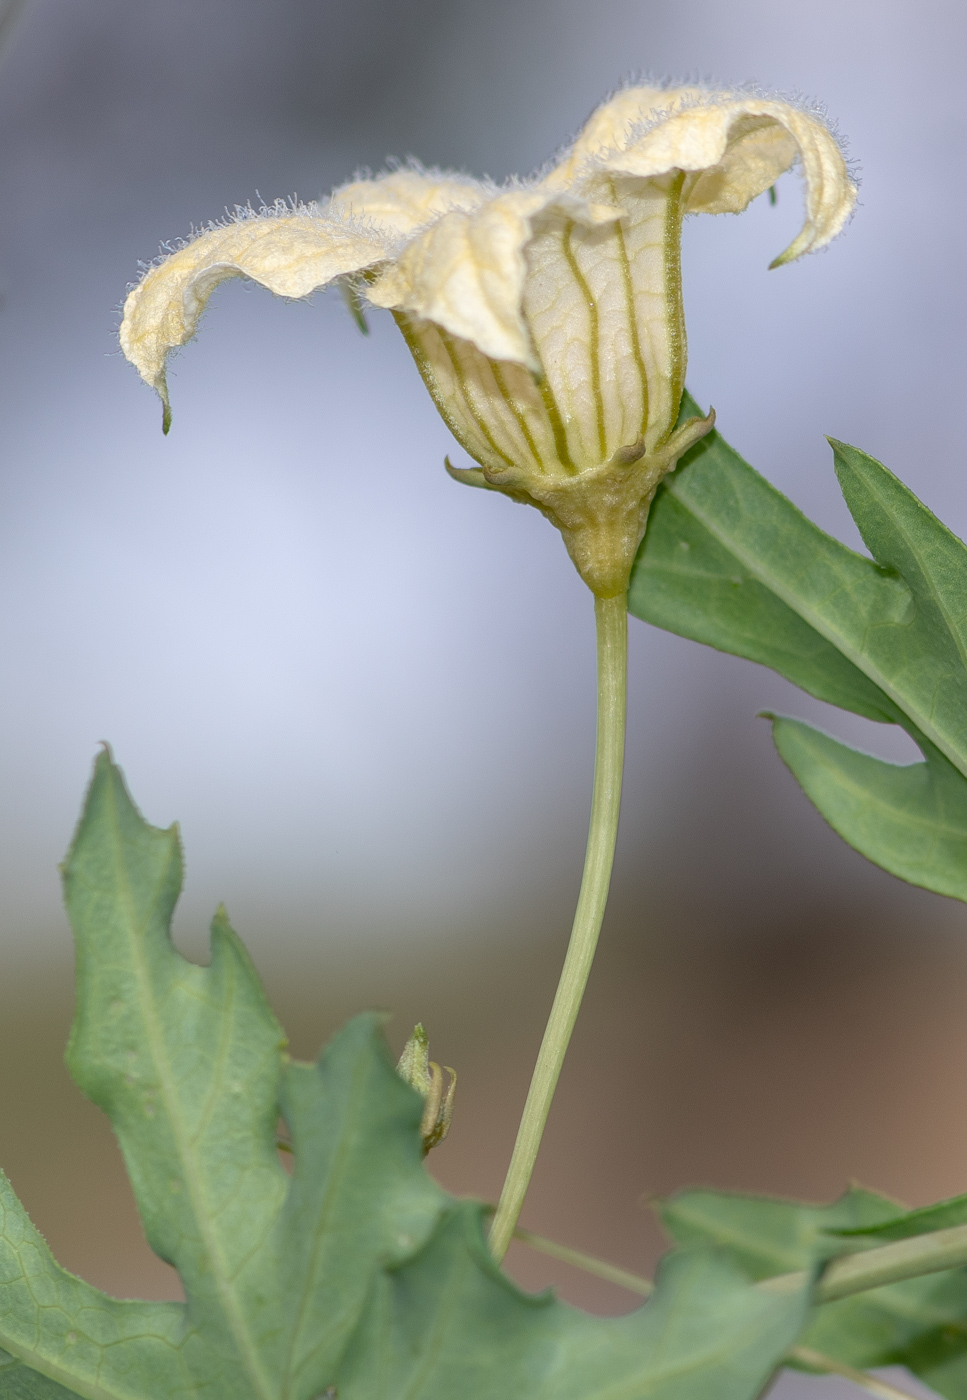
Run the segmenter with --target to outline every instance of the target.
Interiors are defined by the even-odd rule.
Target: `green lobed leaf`
[[[4,1351],[0,1350],[0,1393],[8,1400],[67,1400],[76,1394],[24,1365]]]
[[[836,1232],[845,1237],[860,1236],[869,1237],[873,1244],[899,1240],[967,1223],[967,1193],[931,1205],[910,1210],[892,1219],[876,1224],[840,1230]]]
[[[270,1244],[273,1297],[282,1324],[271,1355],[273,1373],[281,1378],[278,1392],[286,1397],[312,1397],[330,1383],[359,1318],[377,1266],[407,1258],[425,1240],[448,1198],[425,1172],[420,1127],[423,1101],[397,1074],[381,1031],[383,1016],[358,1015],[325,1050],[316,1065],[289,1065],[279,1105],[293,1137],[293,1178]]]
[[[67,1064],[80,1088],[109,1115],[123,1154],[149,1244],[159,1256],[177,1268],[191,1303],[192,1325],[185,1338],[186,1365],[198,1385],[215,1387],[224,1379],[239,1397],[269,1394],[265,1351],[281,1322],[267,1302],[263,1250],[284,1201],[287,1179],[274,1144],[285,1039],[269,1008],[250,962],[221,909],[211,925],[211,965],[202,968],[183,959],[170,940],[170,923],[183,878],[178,829],[156,830],[143,821],[127,794],[120,773],[105,752],[98,759],[86,806],[64,869],[65,899],[77,946],[76,1010],[67,1053]]]
[[[38,1231],[31,1223],[6,1178],[0,1172],[0,1397],[6,1400],[21,1396],[57,1400],[66,1385],[79,1394],[96,1397],[180,1396],[190,1394],[179,1360],[179,1348],[184,1334],[183,1307],[178,1304],[125,1301],[110,1298],[57,1265]]]
[[[863,647],[842,637],[855,631],[856,614],[900,621],[909,615],[911,596],[904,584],[820,530],[745,461],[714,429],[685,455],[675,472],[665,478],[651,507],[647,531],[633,571],[628,598],[630,612],[651,624],[771,667],[818,698],[881,722],[897,722],[901,713],[876,675],[861,664]],[[682,405],[683,418],[701,412],[688,395]]]
[[[746,1272],[717,1250],[682,1250],[667,1257],[660,1267],[654,1296],[638,1311],[621,1318],[592,1318],[556,1300],[552,1294],[525,1296],[493,1265],[481,1229],[481,1207],[464,1202],[445,1216],[425,1248],[405,1265],[381,1272],[365,1318],[340,1372],[339,1400],[529,1400],[737,1400],[758,1395],[804,1325],[809,1289],[785,1297],[754,1289]]]
[[[815,806],[839,835],[866,857],[913,884],[967,901],[967,781],[934,747],[922,741],[927,761],[898,766],[858,751],[798,720],[770,716],[777,750]]]
[[[903,711],[964,772],[963,754],[967,753],[967,696],[964,683],[967,676],[967,548],[892,472],[868,454],[831,438],[837,476],[845,499],[866,546],[882,568],[897,575],[911,591],[915,605],[905,627],[890,627],[881,632],[874,624],[865,639],[864,651],[892,680],[895,696]]]
[[[629,609],[644,620],[771,667],[818,698],[871,719],[901,724],[921,747],[926,762],[902,767],[858,753],[795,721],[779,720],[773,729],[781,754],[821,812],[851,845],[898,876],[946,895],[967,897],[967,549],[889,470],[859,450],[832,440],[836,470],[845,499],[874,558],[866,559],[819,530],[713,432],[693,448],[657,494],[629,593]],[[683,403],[683,415],[698,411],[690,399]]]
[[[955,1269],[879,1288],[819,1307],[801,1339],[802,1344],[860,1369],[901,1363],[949,1400],[964,1400],[967,1395],[967,1269]],[[676,1243],[716,1245],[727,1251],[756,1277],[809,1268],[816,1262],[861,1242],[858,1238],[844,1239],[842,1234],[863,1231],[870,1246],[881,1243],[892,1222],[903,1222],[911,1213],[882,1197],[855,1188],[830,1206],[817,1206],[766,1198],[710,1191],[684,1191],[658,1204],[659,1217]]]
[[[686,1251],[666,1262],[656,1297],[627,1319],[599,1319],[516,1289],[493,1265],[481,1235],[480,1207],[447,1197],[422,1168],[421,1098],[396,1074],[375,1015],[357,1017],[329,1044],[315,1065],[292,1063],[248,957],[221,910],[212,925],[211,963],[203,968],[184,960],[171,943],[169,923],[182,878],[177,830],[157,831],[141,819],[108,752],[100,755],[65,871],[65,888],[78,948],[78,998],[68,1062],[80,1085],[111,1115],[151,1244],[182,1275],[186,1304],[126,1302],[107,1297],[58,1267],[6,1182],[0,1178],[0,1400],[298,1400],[314,1400],[338,1387],[340,1398],[583,1400],[619,1395],[664,1400],[753,1400],[802,1326],[810,1288],[775,1298],[756,1290],[740,1264],[713,1250]],[[291,1135],[293,1175],[279,1165],[275,1132],[280,1115]]]
[[[292,1064],[247,955],[220,911],[213,925],[210,966],[191,965],[172,945],[168,926],[182,876],[177,830],[158,831],[140,818],[108,753],[100,755],[65,871],[66,896],[77,942],[77,1010],[67,1058],[78,1082],[112,1117],[151,1246],[180,1270],[188,1304],[125,1304],[109,1299],[59,1271],[11,1194],[3,1221],[0,1287],[0,1346],[36,1369],[91,1397],[278,1397],[307,1400],[327,1387],[359,1316],[377,1265],[411,1251],[429,1233],[445,1198],[424,1171],[418,1132],[422,1102],[395,1074],[376,1017],[359,1017],[332,1042],[315,1066]],[[291,1179],[278,1160],[275,1127],[283,1114],[297,1150]],[[58,1288],[68,1301],[58,1309],[50,1304]],[[49,1295],[37,1302],[37,1279]],[[10,1387],[0,1371],[0,1396]]]
[[[681,1191],[655,1204],[662,1224],[678,1245],[694,1246],[714,1244],[725,1249],[757,1280],[806,1268],[844,1251],[843,1241],[834,1237],[843,1231],[877,1226],[905,1215],[904,1208],[882,1196],[854,1186],[828,1207],[774,1198],[693,1188]]]

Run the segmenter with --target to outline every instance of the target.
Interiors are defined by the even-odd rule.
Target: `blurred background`
[[[858,543],[833,477],[825,432],[879,455],[961,534],[967,530],[961,415],[967,361],[964,260],[967,10],[953,0],[816,0],[808,7],[749,0],[167,0],[26,0],[0,50],[0,657],[0,1161],[61,1261],[113,1293],[178,1296],[177,1278],[146,1249],[107,1122],[71,1085],[61,1059],[71,1011],[72,954],[57,881],[98,740],[109,739],[150,822],[182,822],[188,874],[175,932],[184,952],[204,960],[208,918],[224,898],[300,1054],[309,1057],[353,1010],[388,1007],[394,1049],[422,1017],[437,1057],[461,1075],[454,1130],[430,1166],[454,1192],[497,1197],[568,932],[585,840],[592,764],[594,692],[592,604],[555,534],[536,513],[453,485],[441,465],[452,445],[387,317],[361,338],[335,296],[290,306],[237,281],[217,291],[199,338],[172,367],[173,430],[162,438],[160,407],[116,352],[117,308],[142,259],[237,204],[295,194],[307,199],[395,154],[498,178],[542,164],[617,83],[642,75],[757,84],[825,102],[862,167],[861,204],[851,228],[827,252],[773,273],[766,267],[799,227],[802,195],[794,173],[742,216],[690,220],[683,245],[691,388],[732,443],[827,529]],[[826,829],[774,754],[759,708],[803,715],[888,758],[914,756],[896,734],[824,709],[765,671],[633,623],[626,798],[612,897],[599,956],[524,1215],[530,1228],[643,1272],[662,1249],[647,1200],[687,1182],[828,1200],[853,1178],[913,1204],[967,1189],[967,918],[961,906],[904,886],[865,863]],[[626,1310],[632,1297],[515,1247],[514,1274],[601,1312]],[[836,1383],[788,1378],[781,1395],[835,1395]]]

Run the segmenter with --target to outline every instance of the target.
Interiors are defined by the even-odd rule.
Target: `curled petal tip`
[[[694,213],[740,212],[762,191],[774,191],[775,180],[798,159],[801,163],[806,195],[806,219],[802,232],[771,266],[779,266],[825,245],[841,231],[855,204],[857,189],[836,136],[820,113],[780,99],[748,93],[681,88],[663,91],[630,87],[599,108],[563,163],[551,174],[559,185],[593,181],[595,171],[655,179],[677,170],[686,172],[686,211]]]
[[[768,268],[772,270],[789,264],[809,252],[816,250],[828,243],[833,235],[820,236],[813,230],[805,227],[792,243],[769,263]]]
[[[849,197],[843,199],[840,211],[823,227],[817,227],[807,223],[793,242],[769,263],[769,270],[779,268],[799,259],[806,254],[819,250],[832,241],[842,229],[848,220],[855,203],[855,188]]]

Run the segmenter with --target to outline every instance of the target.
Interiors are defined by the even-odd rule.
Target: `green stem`
[[[848,1296],[906,1280],[967,1265],[967,1224],[923,1234],[840,1257],[829,1264],[815,1286],[814,1301],[819,1304],[838,1301]],[[517,1230],[516,1235],[531,1247],[627,1287],[632,1291],[646,1294],[654,1288],[650,1281],[524,1230]],[[779,1293],[798,1292],[808,1276],[802,1271],[764,1278],[756,1286],[760,1289]]]
[[[538,1252],[570,1265],[641,1296],[649,1296],[655,1287],[651,1281],[613,1264],[598,1259],[518,1226],[514,1232],[514,1238]]]
[[[835,1259],[827,1267],[816,1285],[814,1300],[819,1303],[837,1301],[847,1296],[908,1279],[967,1265],[967,1224],[916,1236]],[[763,1289],[778,1292],[795,1291],[802,1286],[805,1274],[798,1272],[764,1279],[757,1286]]]
[[[832,1357],[805,1347],[795,1347],[788,1355],[799,1364],[819,1373],[838,1376],[851,1382],[879,1400],[913,1400],[911,1393],[866,1372],[847,1365]]]
[[[566,958],[532,1078],[508,1172],[490,1232],[489,1243],[494,1259],[501,1262],[511,1241],[530,1181],[561,1069],[589,975],[606,906],[614,854],[620,804],[625,730],[627,679],[627,604],[625,595],[607,599],[595,598],[598,686],[596,754],[590,825],[583,877]]]

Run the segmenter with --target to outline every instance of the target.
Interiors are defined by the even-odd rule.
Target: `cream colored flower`
[[[213,288],[228,277],[247,276],[283,296],[301,297],[338,280],[376,306],[392,310],[437,406],[456,439],[480,467],[451,474],[538,506],[559,529],[582,576],[599,597],[624,592],[657,484],[711,424],[711,417],[675,427],[684,383],[686,352],[680,277],[680,226],[685,213],[739,212],[799,158],[805,181],[806,220],[799,235],[773,266],[827,244],[841,230],[855,203],[855,189],[837,142],[819,117],[782,101],[693,88],[629,87],[602,105],[561,160],[536,178],[499,187],[466,178],[408,168],[345,185],[324,204],[278,206],[205,231],[150,269],[127,299],[120,335],[123,351],[163,398],[168,422],[165,365],[169,352],[190,339]]]

